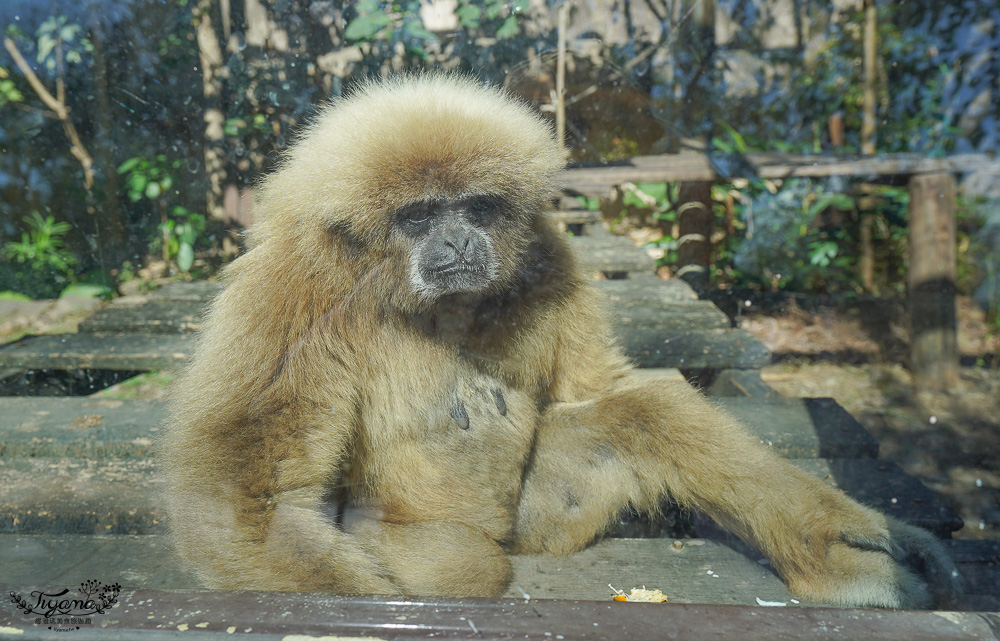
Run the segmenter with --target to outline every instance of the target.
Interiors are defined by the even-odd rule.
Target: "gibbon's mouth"
[[[445,293],[470,292],[484,291],[493,279],[493,275],[486,265],[457,261],[446,265],[436,267],[425,271],[423,280],[439,292]]]

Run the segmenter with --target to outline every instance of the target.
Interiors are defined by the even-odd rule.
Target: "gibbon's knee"
[[[431,522],[407,524],[396,524],[370,519],[362,519],[352,523],[349,533],[357,538],[370,553],[377,556],[402,593],[418,595],[445,595],[498,596],[506,589],[511,577],[511,565],[506,553],[500,545],[478,528],[455,522]]]

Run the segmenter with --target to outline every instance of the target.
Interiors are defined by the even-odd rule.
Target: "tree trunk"
[[[96,161],[103,179],[104,195],[102,206],[94,215],[103,221],[101,242],[105,248],[104,258],[107,263],[101,267],[107,270],[117,268],[128,256],[130,248],[128,241],[128,222],[120,203],[117,165],[114,158],[112,145],[106,143],[95,145]],[[99,137],[107,141],[112,135],[113,127],[108,92],[108,72],[101,33],[93,32],[91,36],[95,69],[96,97],[97,108],[96,119]]]
[[[202,73],[203,85],[205,134],[203,139],[205,168],[208,186],[206,197],[206,212],[209,217],[220,220],[224,219],[225,213],[223,204],[225,183],[227,178],[226,161],[227,157],[224,138],[224,127],[225,119],[222,104],[222,95],[225,70],[222,47],[212,19],[212,0],[199,0],[193,7],[193,15]]]

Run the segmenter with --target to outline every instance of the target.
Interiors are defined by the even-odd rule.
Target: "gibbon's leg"
[[[504,549],[483,530],[462,523],[439,521],[399,524],[371,519],[363,519],[345,526],[348,532],[358,540],[367,551],[378,558],[400,593],[419,596],[451,595],[456,596],[499,596],[508,585],[511,575],[511,564]]]
[[[512,550],[517,553],[548,552],[565,555],[580,549],[604,531],[628,503],[643,511],[655,511],[667,494],[683,505],[705,511],[726,528],[761,548],[793,592],[813,600],[859,606],[924,607],[957,593],[961,579],[934,536],[862,506],[788,463],[763,446],[743,427],[685,383],[669,381],[642,383],[631,381],[593,401],[553,404],[543,415],[533,456],[525,475]]]
[[[351,594],[457,595],[488,596],[500,595],[510,579],[510,564],[503,549],[481,529],[455,522],[426,522],[410,524],[393,524],[370,518],[355,519],[338,527],[316,501],[304,500],[301,488],[294,497],[279,497],[271,513],[255,512],[251,504],[233,506],[240,512],[240,525],[234,525],[231,510],[220,504],[212,510],[200,510],[202,518],[192,519],[186,527],[175,529],[176,542],[183,553],[201,571],[211,587],[226,589],[253,589],[299,591],[323,591]],[[188,500],[184,508],[189,511],[195,502]]]

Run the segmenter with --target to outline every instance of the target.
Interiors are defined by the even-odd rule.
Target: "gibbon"
[[[804,598],[855,606],[926,607],[955,593],[960,579],[935,537],[862,506],[784,461],[686,383],[639,381],[613,339],[600,296],[575,265],[567,240],[546,217],[565,156],[542,118],[520,101],[464,77],[432,75],[373,82],[325,108],[260,187],[246,252],[225,270],[225,288],[210,307],[193,360],[179,382],[163,444],[169,517],[176,546],[209,586],[218,588],[424,595],[499,595],[510,581],[510,553],[571,554],[599,538],[626,506],[653,513],[667,497],[701,511],[763,551],[794,593]]]

